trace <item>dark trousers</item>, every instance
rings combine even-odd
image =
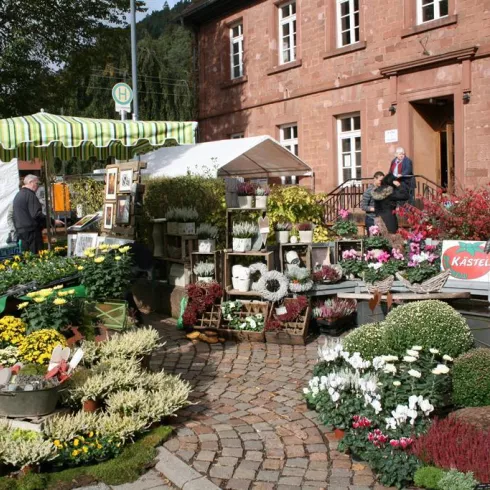
[[[374,217],[366,215],[365,219],[365,223],[366,231],[367,235],[370,236],[369,229],[370,227],[375,225],[375,222]]]
[[[28,251],[34,254],[36,254],[43,249],[42,232],[41,230],[35,230],[33,231],[29,231],[19,232],[18,235],[19,240],[21,240],[22,247],[22,251],[24,252]]]

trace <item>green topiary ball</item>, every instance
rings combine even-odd
[[[430,466],[419,468],[415,473],[414,478],[414,482],[418,487],[422,487],[431,490],[438,490],[438,484],[441,479],[445,476],[446,472],[442,469]]]
[[[415,344],[428,348],[434,348],[439,349],[440,353],[456,357],[469,350],[473,345],[473,337],[466,321],[462,315],[446,303],[435,300],[429,300],[409,303],[405,305],[397,307],[388,314],[385,320],[384,340],[389,353],[402,355]]]
[[[362,358],[366,360],[372,360],[374,357],[386,354],[386,350],[383,341],[384,323],[372,323],[370,324],[366,324],[359,327],[350,333],[344,338],[343,343],[344,349],[351,354],[359,352]]]
[[[457,359],[454,364],[452,372],[453,390],[453,402],[457,405],[467,407],[490,406],[490,349],[484,348],[479,348],[468,352]]]

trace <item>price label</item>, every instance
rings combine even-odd
[[[276,315],[283,315],[287,313],[287,311],[286,307],[282,306],[275,309]]]

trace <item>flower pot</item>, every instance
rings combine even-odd
[[[345,431],[341,429],[334,429],[334,435],[336,440],[342,440],[345,434]]]
[[[99,407],[99,402],[96,400],[87,400],[83,402],[83,411],[88,412],[95,412]]]
[[[267,204],[268,196],[255,196],[255,207],[258,208],[263,209],[267,208]]]
[[[307,231],[299,231],[300,241],[302,243],[312,243],[313,239],[313,230],[309,230]]]
[[[211,276],[198,276],[197,278],[198,282],[207,283],[209,283],[213,281],[213,277]]]
[[[167,234],[173,235],[177,235],[178,233],[178,227],[179,223],[177,222],[169,222],[171,221],[167,222]]]
[[[214,239],[205,239],[201,240],[202,239],[198,240],[198,251],[201,253],[211,253],[215,251],[216,244],[216,240]]]
[[[251,250],[252,246],[252,239],[250,238],[233,238],[233,251],[236,252],[246,252]]]
[[[187,222],[183,223],[178,223],[178,234],[181,235],[195,235],[196,231],[195,223],[193,222]]]
[[[233,277],[232,280],[233,289],[242,292],[247,292],[250,290],[251,280],[250,278],[243,278]]]
[[[317,318],[316,321],[318,328],[319,326],[320,333],[332,336],[337,336],[343,333],[349,328],[355,327],[356,319],[356,313],[340,318],[335,319]]]
[[[289,243],[289,238],[290,232],[288,231],[276,231],[276,240],[278,244],[284,244]]]
[[[37,417],[47,415],[54,412],[59,398],[62,385],[40,390],[24,391],[0,392],[0,416],[9,417]]]
[[[295,244],[298,243],[298,237],[296,236],[291,236],[290,238],[290,242],[291,244]]]
[[[252,208],[253,206],[253,196],[238,196],[238,204],[239,208],[244,208],[242,209],[248,208]]]

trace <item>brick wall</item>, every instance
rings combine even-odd
[[[338,184],[335,117],[350,112],[361,112],[363,176],[370,176],[377,168],[386,170],[395,147],[401,144],[410,151],[414,145],[410,124],[410,103],[423,97],[453,96],[455,109],[456,150],[458,181],[462,184],[482,183],[488,176],[490,164],[488,136],[490,129],[490,60],[484,56],[490,53],[490,0],[450,0],[449,17],[439,22],[449,24],[419,33],[413,33],[414,22],[409,8],[411,0],[360,0],[361,20],[361,50],[340,54],[333,49],[332,0],[298,0],[298,66],[277,73],[277,8],[272,0],[257,2],[227,17],[201,26],[198,33],[200,74],[199,115],[201,140],[205,141],[228,138],[231,133],[245,131],[246,136],[266,134],[278,138],[278,125],[298,122],[300,157],[315,169],[317,190],[328,191]],[[478,49],[470,64],[471,101],[463,106],[462,96],[467,87],[462,62],[457,58],[427,67],[421,66],[397,74],[396,91],[383,69],[389,66],[424,59],[477,45]],[[228,26],[239,19],[243,20],[245,51],[245,78],[242,83],[230,84]],[[384,143],[384,132],[389,129],[399,129],[399,143],[389,144]],[[397,102],[397,113],[393,116],[387,111],[393,101]],[[417,172],[423,173],[424,162],[415,163]]]

